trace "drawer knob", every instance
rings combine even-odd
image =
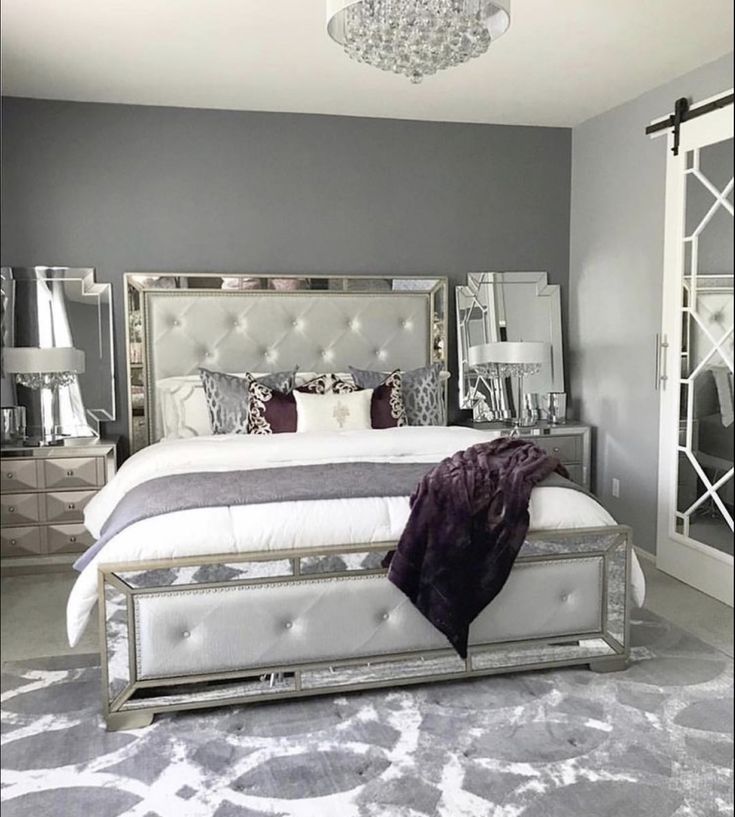
[[[14,546],[17,544],[17,540],[15,539],[10,539],[10,544]]]
[[[562,450],[558,447],[554,447],[553,450],[554,453],[558,453]]]
[[[75,476],[74,475],[74,471],[72,470],[67,470],[66,472],[66,476],[69,477]]]
[[[15,512],[15,506],[11,506],[13,505],[9,506],[8,511],[11,513]]]
[[[7,479],[14,479],[15,477],[15,473],[13,472],[7,472],[6,475]]]
[[[70,510],[75,510],[76,508],[76,507],[75,503],[68,503],[67,505],[67,509]]]
[[[77,539],[77,537],[75,536],[71,536],[69,539],[70,543],[76,543]]]

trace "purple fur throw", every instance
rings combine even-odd
[[[442,461],[424,476],[411,497],[411,513],[396,550],[387,556],[384,564],[390,564],[388,577],[430,622],[445,635],[462,658],[466,658],[470,623],[497,595],[504,585],[526,536],[529,524],[528,504],[533,487],[553,472],[569,476],[558,460],[533,443],[515,438],[504,438],[473,446]]]

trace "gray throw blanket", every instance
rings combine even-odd
[[[466,658],[470,623],[499,593],[506,581],[527,533],[529,524],[528,506],[532,489],[553,473],[568,477],[566,469],[542,448],[522,439],[504,438],[473,446],[444,460],[426,474],[411,497],[411,514],[395,551],[385,559],[390,565],[388,577],[432,624],[445,635],[461,657]]]
[[[112,538],[131,525],[148,518],[184,510],[215,507],[229,507],[291,501],[354,498],[410,496],[419,482],[436,463],[388,463],[360,462],[311,465],[223,472],[196,472],[157,478],[138,485],[125,495],[103,526],[99,540],[84,553],[73,565],[80,572]],[[563,487],[583,490],[564,479]]]

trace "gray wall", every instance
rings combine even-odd
[[[729,55],[578,126],[573,131],[571,238],[568,333],[569,385],[583,419],[597,427],[597,493],[619,522],[633,525],[638,546],[655,552],[656,535],[659,395],[654,389],[654,343],[661,322],[666,150],[665,137],[650,141],[643,129],[653,119],[669,114],[676,98],[687,95],[697,101],[733,87],[733,55]],[[612,478],[621,479],[620,499],[611,497]]]
[[[108,425],[108,432],[125,432],[122,275],[126,271],[143,270],[446,274],[457,284],[469,270],[544,270],[566,291],[568,272],[571,132],[567,129],[471,125],[302,115],[214,111],[9,99],[3,100],[3,264],[93,266],[100,280],[114,282],[118,371],[118,422]],[[454,342],[449,365],[455,367]]]

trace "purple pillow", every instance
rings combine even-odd
[[[382,429],[407,425],[405,405],[403,400],[401,371],[397,369],[385,378],[382,384],[374,388],[371,404],[371,424],[374,429]]]

